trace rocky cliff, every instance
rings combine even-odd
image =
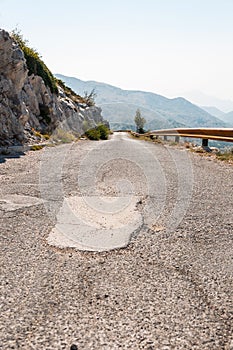
[[[89,106],[83,102],[79,102],[71,98],[67,95],[62,87],[58,86],[58,93],[52,93],[49,87],[45,85],[44,81],[40,76],[32,74],[30,75],[23,52],[15,40],[5,31],[0,29],[0,145],[14,145],[32,142],[34,137],[35,131],[42,133],[52,133],[58,128],[62,128],[70,131],[79,136],[83,133],[86,126],[94,126],[103,121],[100,108],[95,106]]]

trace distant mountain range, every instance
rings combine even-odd
[[[233,126],[233,111],[230,112],[225,114],[220,118],[225,122],[228,123],[232,128]]]
[[[195,90],[187,92],[187,91],[180,94],[193,103],[199,106],[213,106],[222,111],[225,113],[227,113],[231,111],[233,111],[233,99],[221,99],[214,96],[208,95],[196,90]]]
[[[212,115],[221,119],[221,117],[222,117],[226,114],[223,111],[215,107],[211,106],[200,106],[202,109],[206,111]]]
[[[213,107],[202,106],[201,108],[203,109],[212,115],[219,118],[220,119],[226,123],[228,127],[233,127],[233,111],[229,112],[230,113],[225,113],[218,109],[219,108]]]
[[[193,104],[187,100],[181,97],[170,99],[163,96],[148,92],[128,90],[123,90],[117,87],[103,83],[92,81],[83,81],[73,77],[69,77],[59,74],[54,75],[63,81],[68,86],[72,88],[78,94],[83,95],[85,91],[89,92],[94,89],[97,95],[96,100],[97,105],[102,108],[104,118],[109,120],[112,129],[135,129],[134,119],[136,110],[139,108],[142,115],[147,121],[145,128],[151,130],[164,128],[187,127],[226,127],[227,125],[224,121],[213,115],[207,111]]]

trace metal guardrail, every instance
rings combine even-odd
[[[177,142],[178,142],[180,137],[198,138],[202,139],[202,145],[204,146],[208,146],[208,139],[215,140],[229,142],[233,142],[233,129],[229,128],[179,128],[175,129],[171,129],[155,130],[149,132],[145,134],[143,134],[152,138],[155,136],[156,137],[162,136],[166,139],[167,136],[173,136],[175,137]]]

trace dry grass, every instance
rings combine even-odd
[[[56,130],[53,135],[52,134],[50,140],[51,140],[56,143],[69,143],[73,142],[77,140],[77,136],[76,138],[71,132],[66,131],[62,129],[56,129]]]
[[[222,160],[220,161],[225,161],[231,163],[233,163],[233,148],[232,150],[223,152],[224,153],[220,153],[220,152],[216,154],[217,159]]]

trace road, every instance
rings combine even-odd
[[[186,150],[132,139],[123,133],[113,135],[109,141],[98,142],[84,141],[27,153],[19,158],[1,156],[0,161],[1,281],[0,349],[70,349],[71,344],[76,344],[79,349],[148,349],[233,349],[233,301],[232,282],[233,260],[232,248],[233,216],[232,208],[233,188],[233,166],[191,153]]]

